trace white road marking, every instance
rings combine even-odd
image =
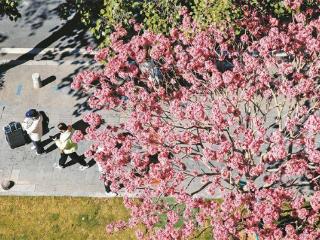
[[[95,63],[90,62],[86,61],[72,60],[30,60],[15,60],[3,59],[5,60],[0,60],[0,67],[1,69],[1,64],[18,65],[23,65],[27,66],[38,65],[38,66],[47,65],[55,66],[62,65],[77,65],[86,66],[90,65],[93,66],[97,64]]]
[[[41,55],[46,53],[49,52],[53,53],[57,53],[61,54],[65,52],[73,53],[86,54],[94,54],[97,52],[95,51],[88,51],[87,49],[81,48],[37,48],[0,48],[0,54],[27,54],[25,53]]]

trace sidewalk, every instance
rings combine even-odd
[[[28,109],[33,108],[45,111],[50,119],[49,127],[55,127],[59,122],[74,123],[80,120],[81,116],[74,115],[83,113],[83,103],[86,102],[86,98],[71,91],[70,87],[70,82],[76,71],[80,71],[79,65],[66,63],[49,65],[29,65],[28,62],[21,65],[16,66],[7,71],[4,77],[5,82],[4,87],[0,92],[0,128],[12,121],[22,121],[24,118],[24,114]],[[48,196],[52,195],[59,196],[80,196],[105,197],[103,183],[99,178],[98,167],[95,165],[83,171],[78,170],[80,164],[76,164],[61,170],[55,169],[52,165],[58,161],[60,153],[57,149],[43,155],[36,156],[35,151],[30,149],[31,144],[14,149],[10,149],[5,139],[3,131],[0,135],[0,149],[2,156],[0,159],[0,181],[7,179],[15,182],[14,187],[7,191],[0,189],[0,195],[29,195],[33,196],[42,195]],[[110,124],[117,124],[125,119],[125,115],[111,111],[103,114],[106,122]],[[35,72],[39,72],[42,79],[51,79],[48,84],[39,89],[33,89],[31,75]],[[79,144],[78,155],[83,154],[90,144],[84,141]],[[191,191],[197,190],[201,185],[200,180],[195,180],[188,189]],[[191,161],[185,164],[191,169],[199,169],[198,164]],[[52,135],[58,132],[53,128],[42,140],[48,139],[48,135]],[[208,197],[207,191],[203,191],[196,196]],[[50,147],[50,144],[44,147],[46,148]],[[92,159],[86,159],[87,162]]]
[[[0,181],[6,179],[14,181],[15,185],[9,191],[0,190],[0,195],[56,195],[105,197],[103,183],[99,178],[98,166],[94,165],[90,168],[83,171],[78,170],[80,165],[76,164],[64,169],[60,170],[54,168],[53,164],[57,162],[60,154],[57,149],[47,154],[36,156],[34,151],[30,150],[31,144],[14,149],[10,149],[5,139],[2,127],[12,121],[22,121],[24,117],[24,113],[30,108],[34,108],[45,111],[50,119],[49,127],[56,126],[59,122],[74,123],[82,118],[72,113],[79,113],[83,110],[80,106],[87,98],[83,98],[75,99],[69,86],[71,80],[80,65],[67,63],[51,65],[28,65],[28,61],[27,63],[14,67],[7,71],[4,77],[4,88],[0,90],[0,125],[1,129],[0,140],[0,149],[2,157],[0,159]],[[49,83],[40,89],[33,89],[31,75],[35,72],[40,73],[41,78]],[[90,143],[80,143],[78,152],[80,156]],[[108,121],[119,121],[119,116],[115,116],[109,115]],[[44,136],[42,140],[48,139],[48,135],[53,135],[58,130],[52,129],[49,134]]]
[[[99,178],[98,166],[94,165],[84,171],[78,170],[79,164],[73,165],[65,169],[59,170],[54,168],[53,164],[58,162],[60,152],[56,149],[47,154],[36,156],[34,151],[30,150],[31,144],[11,150],[6,141],[2,127],[12,121],[23,121],[26,110],[33,108],[45,111],[50,119],[49,127],[54,127],[60,122],[73,123],[81,119],[81,114],[85,109],[86,98],[79,94],[75,97],[69,86],[76,73],[92,65],[92,57],[85,53],[86,46],[95,46],[94,40],[90,34],[77,19],[60,20],[55,10],[63,0],[52,1],[47,4],[43,4],[39,1],[26,0],[21,3],[19,10],[23,17],[14,22],[6,18],[1,19],[0,24],[0,84],[4,79],[4,88],[0,90],[0,182],[5,179],[14,181],[15,185],[9,190],[5,191],[0,188],[0,195],[57,195],[80,196],[105,196],[103,183]],[[46,85],[39,89],[33,89],[31,75],[37,71]],[[81,156],[90,143],[80,143],[78,152]],[[42,138],[42,141],[48,139],[48,135],[52,135],[58,131],[54,128]],[[118,121],[119,116],[109,115],[107,121]],[[7,70],[3,75],[3,69]],[[52,143],[44,147],[49,147]]]
[[[29,61],[20,64],[9,69],[4,75],[4,88],[0,90],[0,129],[11,121],[22,121],[27,110],[31,108],[35,108],[46,112],[50,120],[49,128],[54,127],[60,122],[65,122],[69,124],[75,123],[81,119],[81,114],[87,110],[85,104],[87,98],[80,93],[76,93],[70,89],[70,84],[76,73],[82,71],[87,67],[93,67],[93,64],[84,64],[78,61],[83,60],[83,56],[75,57],[70,61],[60,62],[56,60],[51,60],[43,64],[45,60]],[[94,165],[84,171],[79,170],[79,163],[61,170],[55,169],[52,164],[57,163],[60,155],[57,149],[40,156],[36,156],[35,152],[30,150],[31,144],[14,149],[10,149],[5,139],[5,134],[1,131],[0,138],[0,150],[2,154],[2,158],[0,158],[0,181],[7,179],[15,182],[14,187],[7,191],[0,189],[0,195],[31,195],[80,196],[105,197],[103,183],[99,178],[98,166]],[[124,113],[121,114],[111,111],[102,114],[107,124],[117,124],[123,121],[126,117]],[[33,89],[31,74],[37,71],[46,85],[39,89]],[[198,189],[201,184],[198,178],[187,188],[190,193]],[[84,141],[79,144],[78,155],[83,154],[90,144]],[[190,170],[202,168],[199,164],[193,161],[184,162]],[[53,135],[58,132],[55,128],[42,138],[42,142],[48,139],[48,135]],[[195,196],[200,197],[210,197],[206,191],[201,191]],[[6,55],[0,59],[0,72],[1,70],[1,61],[6,61],[8,56]],[[45,149],[52,145],[48,144]],[[188,181],[184,182],[187,186]],[[87,162],[92,159],[86,159]]]

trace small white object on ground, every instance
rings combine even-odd
[[[89,168],[89,166],[80,166],[79,169],[80,171],[84,171],[84,170]]]
[[[41,88],[41,81],[40,74],[38,73],[33,73],[32,76],[33,84],[33,88],[37,89]]]
[[[115,197],[119,194],[112,192],[108,192],[110,193],[105,192],[105,195],[108,197]]]
[[[3,180],[1,183],[1,187],[5,190],[9,190],[13,185],[13,182],[9,180]]]
[[[57,163],[54,163],[53,166],[54,168],[58,169],[62,169],[64,168]]]

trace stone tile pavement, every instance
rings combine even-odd
[[[60,122],[65,122],[69,124],[76,122],[82,118],[73,114],[86,99],[74,95],[68,86],[72,78],[82,65],[66,63],[60,64],[41,64],[37,65],[32,62],[26,62],[26,63],[16,66],[7,71],[4,76],[4,88],[0,90],[0,181],[7,179],[15,182],[15,186],[6,192],[0,188],[0,195],[29,195],[82,196],[105,197],[103,184],[99,177],[98,167],[94,165],[90,168],[80,172],[78,163],[62,170],[54,169],[53,164],[58,162],[59,156],[58,149],[37,157],[34,151],[30,150],[31,144],[14,149],[10,149],[1,128],[12,121],[22,121],[24,117],[24,113],[30,108],[34,108],[45,111],[50,119],[49,127],[54,127]],[[55,79],[40,89],[33,89],[31,75],[35,72],[39,72],[42,79],[46,79],[50,78]],[[126,113],[118,114],[111,112],[104,114],[107,123],[117,123],[124,121],[127,117]],[[191,192],[198,189],[201,184],[197,179],[187,188]],[[81,155],[90,143],[81,142],[79,146],[78,154]],[[57,133],[57,129],[53,129],[41,140],[47,140],[49,135]],[[187,162],[188,168],[199,168],[198,165],[192,162]],[[206,191],[203,191],[196,196],[208,197]],[[45,148],[51,147],[49,143]],[[0,66],[0,76],[1,74],[1,64]],[[80,112],[84,109],[80,107]]]
[[[76,117],[72,114],[76,109],[77,104],[81,104],[86,98],[81,98],[77,99],[70,94],[70,88],[67,86],[60,89],[62,79],[66,80],[66,76],[70,76],[70,80],[74,73],[79,67],[79,65],[65,64],[57,65],[28,65],[27,61],[26,63],[12,68],[6,72],[4,79],[5,83],[4,88],[0,90],[0,150],[1,154],[0,161],[0,181],[7,179],[15,182],[15,185],[9,190],[0,190],[0,195],[49,195],[88,196],[101,197],[105,196],[103,183],[99,179],[99,173],[96,165],[81,172],[78,168],[80,165],[76,164],[64,169],[60,170],[54,168],[53,164],[59,161],[59,153],[57,149],[49,153],[38,156],[30,149],[31,144],[14,149],[10,149],[5,139],[2,127],[12,121],[22,121],[24,117],[24,113],[31,108],[35,108],[46,112],[50,120],[49,128],[55,126],[60,122],[73,123],[79,120],[81,117]],[[55,80],[39,89],[33,89],[31,75],[35,72],[39,72],[43,80],[54,75]],[[78,153],[80,156],[85,150],[89,143],[80,143]],[[110,115],[108,120],[116,122],[119,121],[120,116],[114,116]],[[41,139],[44,140],[48,139],[48,134],[52,135],[58,131],[53,129]]]

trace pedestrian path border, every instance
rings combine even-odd
[[[68,52],[77,53],[85,55],[87,54],[92,55],[96,53],[96,51],[90,51],[84,48],[0,48],[0,54],[20,54],[41,55],[50,52],[56,52],[61,53]]]
[[[46,65],[56,66],[64,64],[69,65],[73,64],[71,65],[91,66],[96,65],[90,61],[84,61],[86,60],[81,61],[75,60],[17,60],[3,59],[5,60],[0,60],[0,66],[1,64],[16,65],[26,65],[28,66],[37,65],[41,66]]]

